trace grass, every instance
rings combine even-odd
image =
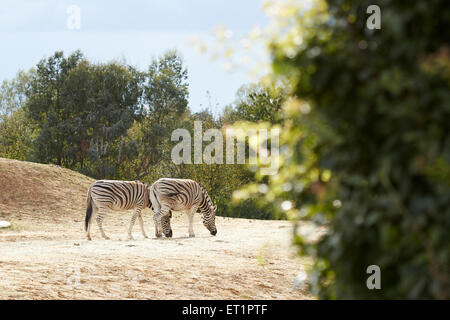
[[[266,246],[264,246],[260,248],[258,253],[255,257],[258,265],[262,267],[265,267],[268,263],[269,252],[269,248]]]

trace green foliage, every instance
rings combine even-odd
[[[35,134],[35,131],[33,125],[29,119],[28,119],[24,109],[20,108],[12,113],[11,115],[0,121],[0,157],[9,158],[20,160],[26,160],[32,149],[32,140]]]
[[[280,88],[274,87],[270,88],[261,84],[257,84],[255,85],[247,85],[240,88],[237,93],[238,99],[234,107],[226,109],[224,116],[224,121],[227,123],[232,123],[236,121],[244,121],[257,122],[266,121],[272,123],[277,123],[280,119],[280,113],[285,97],[285,95]]]
[[[31,69],[29,72],[19,71],[14,79],[10,81],[4,80],[0,88],[0,112],[1,120],[3,120],[17,110],[24,106],[26,99],[27,89],[30,83],[30,78],[34,75],[35,71]]]
[[[145,90],[145,99],[148,103],[149,111],[158,113],[158,117],[163,117],[170,116],[170,113],[176,113],[181,114],[186,110],[187,104],[188,94],[187,71],[183,65],[182,60],[175,51],[170,51],[158,59],[153,61],[149,68],[148,77]]]
[[[285,206],[288,216],[311,221],[326,228],[326,234],[318,241],[298,232],[296,238],[301,254],[311,255],[315,261],[310,274],[311,289],[321,298],[358,299],[438,298],[447,300],[450,296],[450,243],[448,233],[450,226],[450,187],[449,183],[450,153],[450,96],[448,67],[450,60],[448,48],[450,16],[445,13],[446,2],[440,0],[412,3],[378,1],[382,15],[381,30],[367,30],[366,25],[366,8],[373,3],[369,1],[316,1],[309,11],[289,8],[284,24],[284,36],[271,42],[276,77],[289,81],[292,90],[285,106],[282,134],[282,167],[278,175],[271,177],[265,197],[279,208],[281,203],[287,201],[291,205]],[[381,267],[381,290],[368,290],[366,268],[374,264]]]
[[[252,219],[280,219],[284,217],[274,214],[274,210],[269,206],[256,198],[250,198],[242,201],[229,203],[228,198],[226,203],[218,202],[218,211],[221,215],[230,217]]]
[[[64,153],[68,146],[65,142],[70,136],[70,131],[65,129],[65,123],[68,117],[61,97],[65,80],[71,70],[75,68],[83,59],[82,54],[78,52],[73,53],[70,57],[65,58],[62,52],[57,52],[46,60],[42,60],[37,64],[36,73],[32,79],[27,94],[28,98],[26,104],[27,110],[31,119],[35,121],[40,130],[35,141],[36,148],[34,156],[37,161],[48,162],[53,162],[59,165],[66,164],[65,158],[70,157]]]
[[[0,88],[0,157],[11,158],[21,160],[26,160],[32,149],[32,140],[35,134],[35,129],[27,114],[24,109],[26,98],[26,92],[32,75],[34,71],[32,70],[28,72],[19,71],[16,77],[10,81],[5,80]]]
[[[70,138],[65,141],[69,144],[68,154],[71,158],[75,158],[77,162],[74,167],[85,173],[95,177],[116,177],[118,173],[117,167],[121,164],[128,151],[124,142],[124,137],[134,121],[139,115],[140,109],[139,100],[141,93],[140,80],[139,74],[133,68],[113,63],[103,65],[94,65],[82,64],[71,72],[66,82],[63,98],[66,103],[67,121],[66,129],[71,133]],[[75,87],[81,90],[74,91]]]
[[[142,119],[134,124],[133,128],[130,129],[127,140],[131,141],[135,147],[136,155],[131,164],[126,162],[122,167],[122,176],[133,176],[141,180],[148,180],[150,173],[156,169],[153,167],[162,161],[170,162],[170,144],[171,132],[180,126],[183,116],[187,113],[188,99],[188,93],[187,72],[180,57],[174,51],[170,51],[161,57],[153,61],[149,68],[148,73],[144,74],[143,99],[142,102],[145,106]]]
[[[211,164],[201,163],[203,164],[183,164],[175,165],[170,159],[167,161],[162,161],[156,166],[152,167],[151,180],[155,180],[161,177],[187,178],[195,180],[204,186],[215,203],[218,207],[217,214],[222,216],[230,215],[231,211],[231,202],[233,191],[249,181],[249,177],[248,170],[245,165]],[[202,125],[203,131],[213,128],[221,129],[221,119],[215,119],[209,111],[204,111],[198,113],[190,114],[186,114],[180,126],[180,127],[188,130],[193,138],[194,134],[194,121],[202,121]],[[171,142],[168,147],[169,153],[175,143]],[[192,144],[191,152],[193,157],[194,148]],[[204,149],[208,143],[203,143]]]
[[[172,51],[153,61],[147,72],[141,72],[130,66],[122,63],[91,64],[81,52],[77,51],[66,57],[62,52],[57,52],[47,59],[42,59],[31,73],[19,73],[17,78],[3,84],[0,97],[2,114],[1,130],[2,148],[0,153],[4,156],[56,164],[79,171],[95,178],[140,179],[146,180],[153,167],[162,160],[169,161],[170,153],[169,145],[171,131],[179,126],[181,119],[187,111],[188,86],[187,81],[187,71],[177,53]]]
[[[77,170],[94,177],[114,177],[117,173],[117,167],[121,160],[120,156],[123,145],[123,137],[138,115],[140,110],[139,100],[141,93],[140,83],[141,79],[136,71],[130,67],[113,63],[94,65],[85,60],[80,52],[76,52],[66,58],[62,52],[57,52],[54,56],[40,62],[37,67],[36,75],[33,79],[28,93],[27,106],[30,117],[35,121],[39,129],[39,133],[34,142],[35,147],[32,158],[40,162],[53,163]]]

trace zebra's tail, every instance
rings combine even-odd
[[[89,224],[92,216],[92,209],[93,211],[92,204],[92,199],[90,191],[90,189],[87,196],[87,205],[85,221],[85,229],[87,232]]]

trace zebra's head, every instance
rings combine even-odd
[[[217,233],[217,229],[215,223],[215,213],[217,208],[213,203],[206,190],[203,186],[199,184],[203,197],[202,202],[199,208],[202,214],[203,225],[208,229],[214,237]]]
[[[215,214],[217,207],[213,205],[210,205],[208,209],[202,212],[202,216],[203,224],[210,232],[214,237],[217,233],[217,229],[215,223]]]

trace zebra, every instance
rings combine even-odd
[[[142,233],[144,238],[148,238],[145,232],[143,222],[141,211],[146,207],[153,209],[152,203],[149,196],[150,190],[149,186],[139,181],[98,180],[91,185],[87,194],[87,207],[85,221],[85,227],[87,239],[91,241],[91,219],[95,214],[97,223],[103,238],[110,239],[105,233],[102,226],[102,222],[107,209],[118,210],[122,209],[127,210],[135,208],[128,230],[128,239],[132,241],[132,231],[136,218],[138,218]],[[171,211],[168,216],[164,218],[161,222],[168,231],[168,235],[172,233],[170,223]]]
[[[168,229],[167,223],[161,223],[171,215],[171,210],[180,211],[187,211],[189,222],[189,237],[195,237],[193,229],[193,218],[196,211],[200,209],[204,226],[209,230],[212,235],[217,235],[217,229],[215,223],[215,212],[217,208],[212,201],[205,189],[196,181],[188,179],[183,179],[161,178],[155,182],[151,187],[150,197],[154,208],[154,220],[156,237],[161,236],[161,228],[167,238],[168,234],[172,235],[172,231]]]

